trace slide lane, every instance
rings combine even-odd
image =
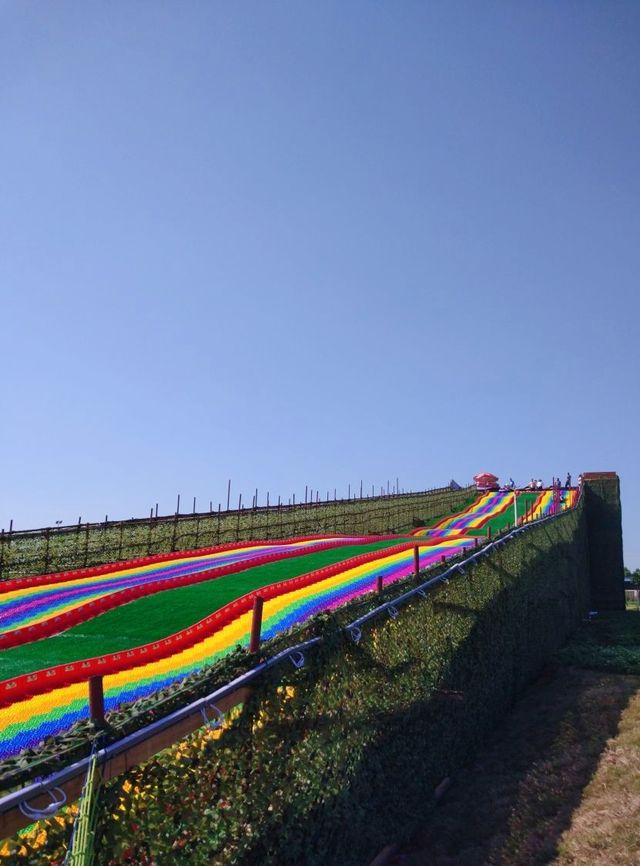
[[[536,498],[532,507],[532,519],[537,519],[547,516],[553,512],[554,498],[554,490],[544,490]],[[560,509],[563,510],[574,507],[578,499],[578,489],[560,489]]]
[[[453,533],[462,533],[466,530],[478,528],[485,525],[491,518],[505,511],[509,504],[513,505],[513,491],[499,491],[484,494],[461,513],[445,518],[437,523],[432,527],[425,527],[415,531],[414,536],[443,537]]]
[[[0,683],[0,692],[6,705],[0,709],[0,760],[9,757],[28,747],[33,748],[45,736],[62,732],[74,722],[88,715],[86,676],[104,672],[105,704],[108,711],[124,703],[148,695],[169,684],[177,681],[228,653],[238,644],[248,644],[254,592],[222,608],[202,622],[207,624],[200,631],[197,625],[182,632],[180,641],[159,642],[146,648],[144,655],[155,652],[158,656],[141,664],[141,654],[118,653],[100,660],[86,660],[49,676],[49,672],[19,677],[11,683]],[[410,541],[382,553],[368,554],[300,577],[267,587],[259,592],[266,599],[263,614],[263,635],[266,639],[285,629],[302,622],[320,611],[335,608],[356,597],[374,589],[377,575],[382,575],[385,583],[396,581],[414,571],[414,541]],[[423,569],[438,561],[442,555],[451,556],[473,546],[474,538],[420,540],[420,564]],[[76,675],[80,681],[52,688],[59,674],[70,679]],[[39,693],[26,696],[23,692],[37,689]]]
[[[53,634],[133,599],[170,588],[237,572],[258,564],[329,548],[369,542],[371,537],[323,536],[310,538],[236,546],[228,549],[159,559],[149,562],[144,560],[137,564],[112,565],[108,571],[101,567],[100,573],[87,575],[83,570],[74,579],[73,572],[47,576],[46,584],[27,579],[11,581],[9,587],[0,587],[0,648],[5,648]]]
[[[237,599],[273,584],[299,577],[356,557],[396,547],[401,540],[396,535],[393,539],[326,548],[298,556],[281,558],[228,574],[216,574],[215,579],[201,580],[187,585],[173,586],[166,591],[135,599],[69,628],[58,634],[0,651],[1,679],[9,681],[19,676],[43,669],[74,663],[81,659],[104,656],[134,649],[142,645],[161,641],[196,624]]]
[[[413,535],[419,537],[448,537],[457,533],[461,534],[482,528],[504,515],[510,508],[513,512],[514,490],[489,492],[484,494],[461,513],[443,519],[431,527],[424,527],[414,531]],[[538,494],[534,491],[516,491],[518,516],[523,517],[527,506],[533,507],[533,520],[548,515],[552,511],[553,490],[546,490]],[[562,510],[574,506],[579,495],[576,489],[560,490]]]

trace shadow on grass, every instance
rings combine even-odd
[[[606,614],[580,630],[558,655],[557,660],[584,663],[585,668],[559,663],[550,664],[493,734],[472,765],[456,774],[455,782],[443,806],[432,808],[421,829],[415,833],[400,862],[409,866],[545,866],[560,854],[559,842],[583,800],[585,787],[592,781],[607,742],[618,733],[620,718],[640,686],[640,614],[619,612]]]

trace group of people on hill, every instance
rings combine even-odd
[[[532,478],[526,487],[526,489],[533,490],[543,490],[543,483],[541,479],[537,479]]]
[[[572,481],[572,477],[570,473],[567,473],[566,479],[564,485],[562,485],[560,477],[553,477],[550,489],[558,489],[563,487],[570,488]],[[536,479],[532,478],[525,488],[529,490],[541,490],[545,488],[541,479]],[[513,485],[512,480],[509,486]]]

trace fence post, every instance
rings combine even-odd
[[[101,728],[105,726],[104,704],[103,681],[103,676],[91,676],[88,680],[90,717],[95,726]]]
[[[118,552],[118,560],[122,560],[123,537],[124,530],[124,526],[121,520],[120,525],[119,545]]]
[[[177,510],[174,516],[172,536],[171,549],[172,553],[176,551],[177,531],[178,514]]]
[[[89,552],[89,522],[87,522],[85,526],[85,542],[84,561],[84,565],[86,568],[88,564]]]
[[[382,575],[377,575],[376,578],[376,591],[379,595],[382,592],[383,588],[383,579]]]
[[[50,549],[50,528],[46,528],[45,533],[46,545],[45,549],[44,574],[48,573],[49,569]]]
[[[414,549],[414,562],[415,574],[416,578],[419,577],[420,567],[419,546],[415,544]]]
[[[263,599],[260,595],[254,597],[254,600],[249,651],[252,655],[258,652],[260,644],[263,604]]]
[[[4,557],[5,535],[5,531],[3,527],[0,534],[0,578],[2,577],[3,571]]]

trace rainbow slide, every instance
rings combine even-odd
[[[238,544],[191,553],[150,557],[118,566],[101,567],[25,580],[19,579],[0,584],[0,648],[6,648],[62,631],[72,623],[76,623],[137,597],[165,590],[171,587],[208,579],[262,563],[332,547],[365,542],[367,538],[336,536],[316,536],[307,538],[264,543]]]
[[[259,593],[264,599],[262,638],[266,639],[323,611],[333,609],[374,589],[379,575],[387,585],[414,572],[414,546],[418,546],[421,569],[475,546],[477,539],[464,533],[485,524],[508,508],[514,493],[483,495],[465,511],[407,537],[355,537],[331,536],[231,545],[183,554],[164,555],[76,572],[12,581],[0,590],[0,639],[28,641],[38,638],[40,628],[62,632],[75,622],[83,622],[118,604],[158,591],[169,601],[185,582],[218,580],[249,581],[265,564],[324,550],[345,547],[344,558],[332,564],[260,587]],[[44,737],[61,733],[88,714],[87,677],[98,673],[104,677],[105,706],[107,711],[150,694],[218,660],[239,645],[248,644],[255,589],[227,602],[203,619],[167,637],[121,651],[29,672],[0,682],[0,759],[10,758],[26,748],[35,748]],[[536,500],[539,513],[544,514],[554,506],[542,493]],[[575,505],[575,497],[566,495],[562,507]],[[386,542],[386,546],[371,551],[372,541]],[[360,547],[369,547],[369,552],[353,555]]]

